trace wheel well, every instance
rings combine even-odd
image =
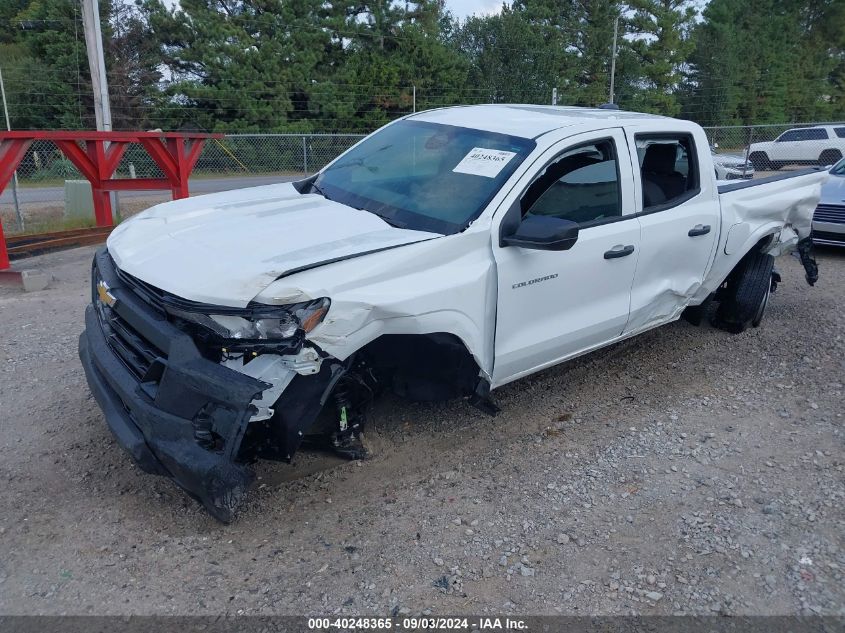
[[[366,345],[356,356],[372,367],[380,383],[401,396],[420,401],[442,400],[471,395],[479,382],[479,367],[462,340],[453,334],[440,332],[418,335],[391,334],[382,336]]]
[[[723,292],[727,283],[731,280],[735,273],[743,267],[748,256],[755,251],[761,251],[771,244],[775,237],[776,233],[770,233],[760,239],[742,255],[730,271],[721,282],[714,293],[714,298],[719,302],[722,298]]]

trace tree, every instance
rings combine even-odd
[[[638,65],[638,75],[641,89],[632,94],[630,101],[634,109],[674,116],[680,112],[681,107],[678,97],[678,90],[684,78],[684,67],[694,47],[689,35],[697,13],[687,0],[631,0],[629,4],[633,14],[629,21],[630,32],[636,38],[630,43]]]
[[[0,5],[0,45],[14,43],[18,41],[18,37],[21,30],[21,25],[17,18],[19,13],[23,11],[27,4],[27,0],[4,0]]]
[[[712,0],[702,14],[704,19],[692,32],[695,46],[692,54],[690,78],[693,86],[685,100],[685,115],[704,123],[715,124],[807,121],[845,117],[842,78],[845,74],[845,9],[839,0],[763,0],[751,4],[735,0]]]
[[[159,88],[162,76],[159,66],[158,48],[143,14],[133,5],[118,2],[113,4],[109,21],[111,37],[105,38],[104,45],[108,76],[113,129],[119,130],[134,129],[145,129],[158,126],[157,114],[163,105],[163,96]]]
[[[343,57],[334,72],[329,76],[327,89],[314,93],[321,115],[348,130],[370,130],[413,110],[413,86],[417,88],[421,108],[460,103],[460,95],[455,91],[464,85],[467,70],[464,61],[448,44],[449,18],[439,0],[422,0],[401,6],[391,0],[366,0],[348,3],[342,7],[343,25],[336,34],[344,41]]]
[[[17,45],[10,61],[6,87],[9,100],[10,116],[14,128],[80,128],[94,126],[93,101],[81,20],[81,9],[78,3],[64,0],[30,0],[13,20],[22,28],[16,34]],[[107,26],[111,4],[106,0],[100,4],[101,18]]]
[[[549,44],[548,37],[533,27],[522,11],[505,6],[500,14],[482,17],[471,17],[457,29],[452,39],[452,43],[466,60],[469,68],[465,100],[487,102],[543,102],[550,98],[552,89],[559,86],[564,53],[562,48]]]
[[[207,128],[229,131],[273,131],[287,129],[291,120],[305,117],[309,110],[308,94],[311,82],[322,76],[321,66],[328,50],[335,46],[328,31],[320,27],[327,5],[319,0],[182,0],[178,9],[168,10],[161,0],[144,0],[143,7],[161,48],[159,53],[175,79],[168,89],[171,100],[166,110],[168,125],[176,126],[187,122]]]

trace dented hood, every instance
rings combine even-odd
[[[335,203],[315,194],[301,194],[289,183],[211,194],[157,205],[120,224],[108,238],[108,250],[120,269],[156,287],[188,300],[242,308],[277,278],[291,272],[358,255],[438,237],[434,233],[395,228],[374,214]]]

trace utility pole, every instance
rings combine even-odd
[[[96,127],[98,131],[113,131],[112,123],[108,84],[105,66],[103,44],[98,0],[81,0],[85,40],[93,91]],[[120,218],[119,200],[117,192],[110,192],[109,196],[112,207]],[[108,148],[108,143],[104,143],[104,147]]]
[[[616,16],[614,23],[614,31],[612,48],[611,71],[609,97],[609,102],[614,104],[615,92],[615,74],[617,50],[617,41],[619,20],[619,16]]]
[[[17,190],[18,186],[18,179],[17,170],[13,174],[12,189],[13,201],[20,230],[23,231],[25,227],[24,222],[19,203]],[[2,100],[7,130],[11,132],[10,120],[7,103],[4,83],[2,73],[2,69],[0,69],[0,93],[2,96]]]
[[[94,95],[95,114],[97,130],[102,131],[112,131],[112,122],[110,108],[108,85],[106,76],[98,0],[81,0],[86,46]]]
[[[417,86],[413,85],[413,111],[415,114],[416,110],[416,87]]]

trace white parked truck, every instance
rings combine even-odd
[[[823,125],[791,129],[784,132],[773,141],[752,143],[748,149],[749,160],[756,169],[778,169],[789,164],[808,164],[826,166],[834,164],[845,155],[845,124]]]
[[[170,477],[222,521],[230,521],[252,478],[249,463],[258,458],[290,460],[303,441],[324,438],[326,446],[355,459],[366,455],[360,436],[369,402],[384,388],[417,400],[463,397],[483,410],[495,413],[490,391],[522,377],[685,316],[697,322],[711,303],[716,324],[735,332],[760,323],[774,282],[773,257],[799,248],[812,283],[816,273],[808,248],[812,216],[826,172],[812,171],[717,186],[708,140],[700,127],[692,122],[615,110],[517,105],[488,105],[440,109],[409,115],[374,132],[313,176],[297,182],[213,194],[156,205],[119,225],[93,261],[92,298],[79,348],[89,383],[116,438],[145,470]]]

